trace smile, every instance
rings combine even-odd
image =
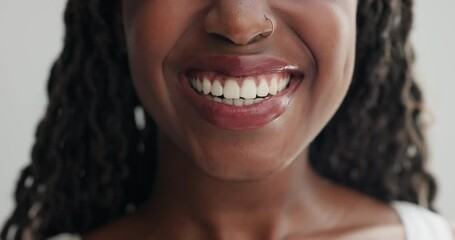
[[[198,115],[213,125],[223,129],[232,130],[248,130],[260,128],[265,126],[281,116],[291,104],[294,94],[304,78],[304,74],[297,67],[278,59],[265,56],[215,56],[211,57],[193,58],[180,75],[180,84],[183,94],[196,111]]]
[[[277,95],[288,87],[291,78],[291,74],[287,72],[272,73],[253,76],[241,77],[236,77],[228,76],[214,72],[204,71],[199,71],[189,74],[189,79],[192,87],[200,94],[210,100],[220,103],[241,107],[259,103],[268,98]]]

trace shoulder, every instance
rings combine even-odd
[[[387,239],[404,240],[406,239],[406,235],[404,227],[394,208],[390,206],[390,204],[367,197],[361,196],[350,209],[348,215],[343,215],[345,220],[336,227],[322,234],[315,239],[320,240],[324,239],[343,240],[380,240]]]

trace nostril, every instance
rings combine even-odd
[[[211,34],[214,38],[222,41],[225,42],[232,44],[239,45],[246,45],[251,44],[258,41],[271,35],[271,33],[264,33],[268,35],[266,36],[259,34],[254,37],[247,42],[246,43],[242,43],[237,41],[234,41],[227,37],[221,34],[215,33],[211,33]]]
[[[217,33],[210,33],[214,38],[220,40],[224,42],[228,42],[229,43],[234,44],[236,43],[227,37],[221,34]]]

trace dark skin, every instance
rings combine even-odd
[[[83,237],[87,240],[146,239],[202,239],[221,240],[228,239],[244,240],[262,239],[405,239],[404,230],[396,213],[390,206],[326,180],[313,172],[308,163],[308,146],[333,115],[344,98],[352,77],[355,52],[355,21],[357,1],[353,0],[268,0],[129,0],[122,3],[125,35],[133,79],[138,94],[146,110],[160,127],[158,173],[151,201],[131,215]],[[237,56],[272,56],[290,62],[305,73],[305,81],[301,82],[284,114],[264,126],[247,130],[225,130],[204,121],[180,93],[178,74],[185,70],[185,63],[194,57],[214,55]],[[270,30],[270,23],[264,19],[264,14],[273,24],[273,33],[265,38],[259,35]]]
[[[316,174],[300,161],[296,161],[294,166],[290,167],[278,175],[263,181],[232,183],[217,181],[203,174],[196,176],[182,169],[198,171],[194,166],[176,166],[180,162],[174,162],[167,171],[177,172],[179,177],[177,181],[173,173],[163,179],[150,204],[136,213],[84,237],[89,240],[128,239],[322,239],[405,239],[404,231],[396,214],[389,206],[327,181]]]

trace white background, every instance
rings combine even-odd
[[[62,16],[65,0],[30,1],[20,0],[0,0],[0,226],[12,208],[13,185],[17,178],[18,172],[29,160],[30,150],[37,121],[43,113],[46,102],[45,87],[51,62],[56,58],[62,46],[63,29]],[[417,69],[427,94],[428,106],[435,114],[436,120],[429,133],[432,150],[432,168],[438,178],[440,186],[438,205],[442,213],[455,221],[455,189],[453,185],[455,178],[454,140],[455,130],[455,62],[455,0],[416,0],[416,20],[414,36],[418,60]]]

